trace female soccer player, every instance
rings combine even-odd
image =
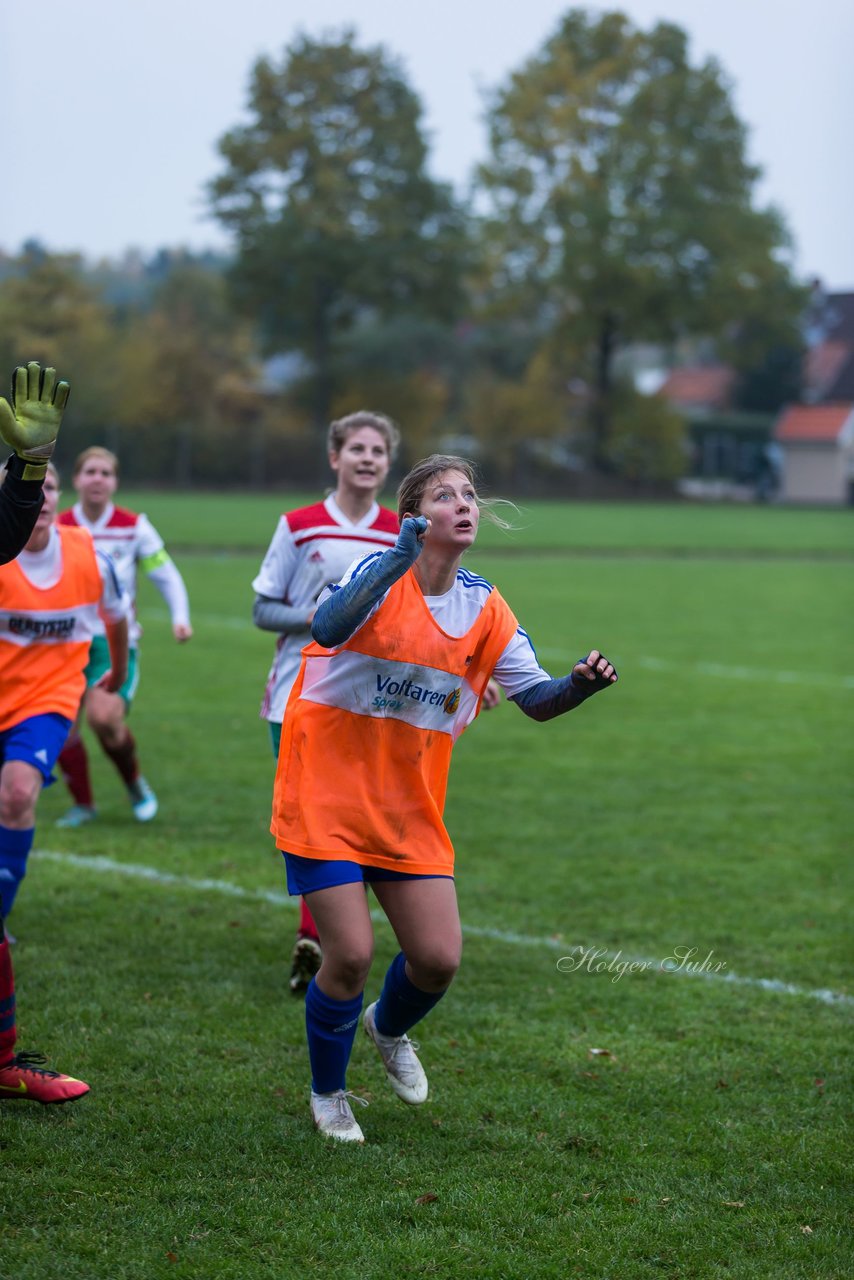
[[[36,805],[43,787],[53,782],[53,769],[80,706],[92,634],[99,625],[106,632],[107,664],[100,677],[99,691],[115,692],[127,676],[129,603],[109,558],[97,552],[87,531],[58,526],[55,519],[59,495],[58,475],[50,463],[43,484],[44,503],[29,539],[16,560],[0,568],[0,899],[3,917],[8,917],[23,879],[34,835]]]
[[[174,638],[181,644],[192,638],[188,597],[184,582],[159,535],[146,516],[114,505],[112,499],[118,485],[119,465],[115,453],[95,445],[83,451],[76,460],[72,477],[79,501],[59,516],[59,525],[88,528],[98,549],[110,554],[121,583],[133,604],[136,597],[137,567],[141,568],[157,587],[169,607]],[[156,795],[140,771],[135,738],[125,721],[138,685],[138,650],[141,628],[133,615],[131,621],[128,675],[120,690],[108,691],[98,684],[109,663],[103,628],[93,638],[87,673],[87,690],[81,710],[126,787],[135,818],[142,823],[152,820],[159,809]],[[87,753],[78,728],[74,728],[58,762],[75,803],[58,821],[57,827],[78,827],[96,817]]]
[[[312,622],[312,637],[286,710],[270,828],[285,859],[290,893],[308,895],[324,951],[322,963],[306,994],[306,1026],[312,1077],[311,1114],[321,1133],[343,1141],[364,1141],[351,1108],[345,1078],[373,951],[373,933],[363,884],[370,882],[402,948],[388,970],[380,998],[365,1011],[363,1028],[380,1053],[391,1088],[407,1103],[420,1104],[428,1097],[427,1078],[406,1033],[442,998],[460,965],[461,933],[453,876],[454,854],[442,817],[452,745],[478,713],[490,675],[531,718],[544,721],[569,710],[618,679],[612,664],[595,648],[565,678],[553,680],[539,664],[528,637],[491,583],[460,567],[463,555],[475,541],[481,509],[471,464],[455,456],[435,455],[418,464],[403,480],[397,497],[402,529],[393,549],[367,555],[353,565],[340,584],[323,597]]]
[[[394,546],[400,528],[397,515],[377,502],[398,448],[401,434],[393,421],[384,415],[361,410],[331,423],[327,437],[328,461],[337,481],[335,490],[321,502],[283,514],[253,585],[256,594],[252,619],[259,628],[279,633],[260,713],[269,723],[274,758],[278,758],[284,710],[300,667],[302,647],[310,640],[310,627],[319,594],[328,584],[339,581],[356,556]],[[301,898],[299,923],[291,960],[289,988],[293,995],[302,995],[321,963],[321,948],[317,929],[305,900]],[[494,706],[499,695],[493,686],[485,694],[484,706]]]

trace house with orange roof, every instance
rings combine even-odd
[[[688,473],[679,486],[680,492],[691,497],[748,499],[754,497],[769,473],[767,450],[774,419],[774,414],[740,411],[733,407],[737,383],[737,372],[730,366],[718,363],[706,363],[672,367],[657,392],[685,417]]]
[[[854,401],[837,403],[805,404],[792,405],[782,411],[774,427],[774,439],[782,454],[782,478],[780,495],[783,501],[840,505],[854,503]]]
[[[854,503],[854,292],[825,293],[819,281],[814,281],[811,300],[805,320],[806,353],[801,403],[785,407],[776,419],[772,436],[780,457],[780,497],[783,501],[840,505]]]

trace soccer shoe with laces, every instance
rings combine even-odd
[[[22,1100],[35,1101],[44,1104],[59,1104],[76,1100],[89,1092],[89,1086],[85,1082],[44,1067],[45,1055],[27,1051],[19,1053],[0,1069],[0,1100]]]
[[[321,945],[314,939],[306,936],[299,936],[292,952],[289,985],[290,990],[293,995],[299,995],[305,992],[312,978],[319,970],[322,959]]]
[[[158,799],[145,778],[140,775],[128,789],[128,793],[130,798],[135,818],[141,822],[147,822],[153,819],[158,811]]]
[[[364,1135],[353,1114],[349,1099],[363,1106],[369,1105],[366,1100],[342,1089],[330,1093],[320,1094],[311,1091],[311,1113],[316,1128],[325,1136],[341,1141],[364,1143]]]
[[[428,1080],[415,1051],[418,1046],[405,1035],[397,1037],[383,1035],[376,1029],[375,1012],[378,1002],[374,1002],[365,1010],[363,1022],[365,1032],[377,1048],[385,1068],[388,1081],[395,1092],[402,1100],[411,1105],[418,1105],[426,1101],[428,1094]]]
[[[55,822],[56,827],[61,828],[73,829],[78,828],[94,820],[97,816],[97,810],[92,806],[77,804],[71,808]]]

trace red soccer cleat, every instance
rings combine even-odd
[[[28,1100],[48,1104],[64,1103],[78,1099],[89,1092],[89,1086],[85,1082],[46,1068],[41,1065],[47,1061],[45,1055],[34,1052],[20,1052],[0,1069],[0,1100]]]
[[[296,996],[303,994],[307,990],[312,978],[319,970],[322,960],[322,954],[319,942],[308,936],[298,935],[292,954],[291,960],[292,964],[289,982],[289,987],[292,994]]]

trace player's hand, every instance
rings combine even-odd
[[[404,555],[410,564],[415,562],[422,550],[423,539],[430,527],[430,520],[423,516],[406,516],[403,521],[394,550]]]
[[[0,396],[0,436],[26,463],[22,478],[30,480],[43,480],[48,462],[52,456],[70,388],[68,382],[56,380],[56,370],[51,367],[42,370],[37,361],[15,368],[12,378],[10,402]]]
[[[482,698],[482,709],[487,710],[493,709],[497,707],[501,700],[501,688],[497,681],[490,677]]]
[[[114,674],[113,670],[108,670],[94,683],[93,688],[97,688],[109,693],[118,693],[125,677],[121,677],[119,673]]]
[[[193,635],[193,630],[190,624],[179,623],[173,626],[173,636],[178,643],[184,643],[191,639]]]
[[[608,687],[618,680],[617,672],[608,659],[598,651],[594,649],[586,657],[575,664],[571,673],[573,685],[582,693],[589,695]]]

